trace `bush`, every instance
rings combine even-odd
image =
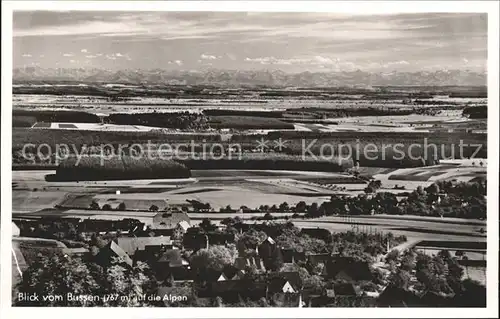
[[[94,210],[99,210],[100,208],[98,203],[94,200],[93,200],[90,205],[89,208],[89,209]]]
[[[269,212],[267,213],[263,216],[263,220],[273,220],[274,218]]]

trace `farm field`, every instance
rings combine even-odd
[[[485,122],[464,118],[457,114],[452,113],[436,116],[420,115],[398,116],[375,116],[344,118],[332,118],[324,121],[331,121],[336,123],[307,123],[301,122],[300,118],[285,122],[275,118],[261,118],[254,116],[241,117],[233,116],[211,116],[209,122],[211,129],[204,129],[208,132],[216,130],[227,131],[234,129],[252,134],[265,134],[275,131],[333,132],[370,132],[427,133],[432,132],[439,128],[452,131],[455,129],[464,131],[463,127],[477,125],[485,129]],[[30,127],[34,129],[62,129],[67,130],[133,132],[147,132],[155,130],[165,130],[174,131],[184,134],[190,132],[153,126],[135,125],[105,124],[101,123],[37,122]]]
[[[180,185],[193,183],[197,180],[193,178],[165,179],[146,179],[124,180],[89,181],[61,182],[46,181],[46,176],[49,176],[55,173],[55,171],[49,170],[35,170],[37,171],[29,170],[12,171],[13,176],[12,179],[18,187],[59,187],[63,188],[72,187],[70,188],[77,187],[81,188],[90,187],[94,188],[103,187],[121,187],[125,188],[137,186],[138,187],[159,187],[154,185],[160,185],[163,187],[176,187]]]
[[[13,210],[23,211],[28,212],[48,207],[53,207],[59,203],[63,199],[67,192],[61,191],[21,191],[13,190],[12,195],[12,204]]]
[[[43,191],[43,188],[50,190],[62,187],[70,193],[79,193],[81,189],[86,189],[87,198],[82,204],[86,209],[93,199],[107,199],[134,201],[151,201],[149,205],[143,204],[148,207],[156,200],[163,199],[170,203],[185,204],[187,199],[210,203],[217,210],[228,205],[234,207],[247,206],[251,208],[255,208],[261,205],[267,205],[279,204],[285,201],[292,203],[303,201],[309,204],[313,202],[321,202],[328,199],[334,192],[325,188],[316,187],[286,178],[271,178],[263,176],[257,179],[245,179],[245,177],[223,177],[220,181],[215,177],[205,181],[193,179],[179,181],[165,180],[110,181],[96,182],[47,182],[43,180],[46,172],[42,171],[34,171],[32,175],[24,171],[15,171],[13,178],[17,184],[13,191],[16,199],[13,203],[14,210],[21,210],[24,204],[23,199],[30,198],[30,208],[46,209],[45,203],[53,204],[48,207],[53,206],[64,198],[66,192]],[[113,194],[102,194],[103,188],[121,190],[121,185],[127,185],[127,191],[119,195]],[[141,188],[140,192],[134,194],[131,188],[135,187]],[[96,190],[94,196],[89,195],[92,189]],[[32,191],[33,187],[40,188],[36,193]],[[147,188],[151,186],[152,192],[147,193]],[[23,180],[27,173],[30,178]],[[298,172],[295,176],[301,176]],[[46,196],[39,195],[46,193]]]
[[[340,94],[324,91],[304,91],[306,98],[295,98],[300,92],[284,91],[275,96],[275,92],[264,89],[233,92],[224,90],[218,97],[198,96],[186,97],[176,88],[166,96],[125,96],[115,99],[108,96],[77,94],[56,95],[44,94],[29,94],[33,90],[55,90],[84,91],[92,87],[83,83],[78,86],[17,87],[13,99],[14,107],[22,111],[61,110],[88,112],[91,120],[84,123],[68,121],[41,121],[24,130],[36,132],[48,137],[39,138],[21,129],[14,131],[16,146],[35,139],[39,142],[73,142],[77,140],[82,143],[105,142],[142,142],[151,139],[157,142],[182,142],[191,138],[242,143],[251,149],[259,135],[272,139],[280,137],[291,141],[290,149],[294,151],[300,139],[320,138],[323,143],[339,144],[350,143],[358,139],[365,143],[403,142],[408,145],[427,137],[437,143],[451,143],[462,138],[470,144],[486,136],[469,133],[473,129],[486,129],[486,120],[465,118],[462,113],[465,105],[485,105],[485,98],[453,98],[442,95],[431,98],[422,98],[420,104],[407,105],[400,99],[379,97],[375,94]],[[218,213],[219,208],[246,206],[253,209],[263,205],[295,204],[302,200],[308,205],[328,201],[332,195],[356,196],[364,193],[366,184],[343,172],[317,172],[270,169],[265,170],[241,169],[204,169],[199,162],[200,169],[191,169],[191,178],[177,179],[148,179],[71,182],[45,181],[46,176],[55,172],[48,170],[13,172],[13,217],[59,214],[72,217],[114,219],[130,216],[148,222],[154,214],[147,211],[150,206],[184,205],[189,200],[207,203],[217,212],[192,213],[190,217],[195,224],[207,217],[218,223],[224,218],[238,216],[249,220],[254,216],[263,217],[263,213],[241,214]],[[414,216],[370,215],[349,218],[333,216],[310,219],[292,219],[298,227],[320,227],[335,231],[357,230],[391,232],[411,239],[485,241],[485,235],[478,231],[486,225],[486,221]],[[487,159],[468,160],[442,160],[439,165],[411,168],[380,167],[360,167],[358,173],[381,181],[381,191],[397,194],[428,186],[439,180],[473,181],[486,176]],[[116,113],[126,114],[160,112],[185,112],[202,114],[209,109],[204,119],[214,127],[202,125],[196,128],[182,129],[130,124],[99,124],[105,116]],[[138,87],[109,84],[97,87],[99,92],[120,92],[124,89],[142,92]],[[113,211],[86,211],[92,201],[110,205]],[[21,112],[22,126],[34,120]],[[62,210],[36,212],[59,205]],[[119,203],[124,203],[128,211],[117,211]],[[166,93],[164,89],[155,88],[160,95]],[[317,98],[322,93],[330,99]],[[272,213],[276,217],[290,214]],[[64,133],[72,137],[63,139]]]
[[[174,204],[185,204],[187,199],[208,203],[217,211],[229,205],[234,208],[244,206],[255,208],[261,205],[277,205],[285,201],[292,205],[302,200],[308,204],[325,201],[333,194],[343,194],[341,192],[322,187],[310,182],[318,178],[335,178],[342,174],[336,173],[280,171],[226,170],[214,171],[195,170],[193,174],[195,177],[186,182],[149,180],[118,182],[114,181],[78,183],[73,182],[57,183],[44,181],[44,176],[52,171],[13,171],[13,180],[16,185],[13,190],[13,217],[45,215],[52,212],[33,213],[65,202],[63,206],[87,208],[94,199],[102,204],[124,202],[129,209],[141,209],[141,212],[95,211],[72,209],[62,212],[65,216],[100,218],[113,219],[133,216],[144,221],[150,220],[152,213],[146,211],[150,205],[159,203]],[[320,227],[335,231],[351,230],[357,226],[359,230],[392,232],[397,235],[405,235],[409,238],[447,240],[485,241],[486,236],[478,231],[486,225],[486,221],[412,216],[392,216],[376,215],[344,218],[332,216],[313,219],[297,219],[291,220],[299,227]],[[254,216],[263,216],[263,213],[249,214],[228,214],[214,213],[194,213],[190,215],[195,224],[205,218],[209,218],[217,222],[227,217],[239,216],[247,220]],[[351,196],[363,192],[363,184],[345,184],[346,190]],[[34,186],[39,187],[36,192],[31,191]],[[121,194],[117,195],[115,190],[121,190]],[[275,216],[286,215],[274,213]]]
[[[88,197],[82,208],[88,207],[94,198],[119,198],[123,200],[146,200],[142,207],[149,207],[155,200],[162,199],[178,204],[186,203],[186,199],[209,203],[215,210],[228,205],[236,208],[242,206],[253,208],[263,205],[277,205],[285,201],[292,205],[302,200],[308,204],[315,202],[320,204],[334,194],[339,195],[357,196],[364,193],[365,184],[346,184],[341,182],[347,175],[340,173],[260,170],[193,170],[191,178],[168,180],[138,180],[83,182],[47,182],[44,177],[54,171],[13,171],[13,209],[24,211],[51,207],[60,202],[66,193],[85,193]],[[465,176],[470,180],[485,175],[486,168],[445,164],[430,167],[379,171],[386,173],[374,174],[375,179],[381,180],[382,186],[380,190],[397,194],[402,192],[415,190],[418,186],[427,186],[438,180],[433,172],[445,172],[441,174],[447,179]],[[122,194],[116,196],[115,191],[119,189]],[[393,188],[405,186],[404,190]],[[422,175],[428,179],[423,181]],[[406,176],[404,180],[399,176]],[[148,199],[152,203],[147,205]]]
[[[486,177],[487,169],[487,159],[473,159],[475,160],[449,161],[438,165],[415,168],[407,168],[380,172],[372,175],[374,179],[382,181],[382,189],[392,189],[398,187],[404,186],[406,190],[414,190],[419,186],[426,187],[437,181],[444,180],[455,180],[461,182],[467,182],[475,180],[479,178]],[[471,165],[473,161],[476,165]],[[483,163],[482,167],[479,163]]]
[[[52,217],[57,216],[67,218],[97,219],[104,220],[114,220],[126,218],[132,218],[137,219],[150,226],[153,222],[153,217],[158,213],[154,212],[140,211],[141,212],[115,210],[111,211],[97,211],[78,209],[72,209],[62,210],[49,210],[32,213],[15,212],[13,216],[14,219],[21,218],[34,219],[44,217]],[[216,212],[212,213],[188,213],[193,225],[202,221],[203,219],[208,218],[215,223],[217,223],[226,218],[231,218],[236,215],[233,213],[223,213]],[[250,222],[252,217],[263,217],[265,213],[252,212],[250,213],[239,214],[240,218]],[[290,216],[290,213],[273,213],[273,216],[280,217]]]
[[[486,235],[479,232],[480,228],[486,227],[486,222],[484,221],[475,220],[468,223],[454,220],[448,220],[445,218],[414,219],[412,215],[406,218],[398,216],[394,218],[388,214],[383,216],[364,216],[359,218],[354,216],[345,217],[335,216],[323,216],[310,221],[314,222],[356,225],[359,227],[369,228],[370,226],[385,227],[390,227],[395,230],[403,231],[422,230],[424,229],[430,232],[452,232],[458,235],[466,235],[485,239]]]
[[[207,131],[219,130],[224,131],[229,131],[233,128],[252,134],[265,134],[275,131],[331,132],[396,132],[401,133],[424,132],[430,132],[434,130],[434,124],[426,124],[412,125],[396,120],[396,124],[383,124],[377,120],[381,117],[373,117],[373,123],[365,123],[360,120],[356,122],[340,122],[336,124],[303,123],[299,120],[295,122],[289,123],[281,122],[274,119],[269,119],[262,121],[254,118],[242,119],[238,121],[227,118],[211,122],[212,129]],[[129,125],[90,123],[37,122],[30,127],[33,129],[57,129],[72,130],[95,131],[140,132],[147,132],[155,130],[165,130],[176,131],[183,134],[188,132],[160,127],[137,125]],[[444,120],[443,123],[449,122],[449,120]],[[262,126],[262,129],[257,128]]]
[[[472,232],[462,232],[450,233],[445,230],[448,229],[448,225],[437,224],[430,230],[428,230],[424,227],[415,228],[390,226],[377,224],[372,225],[372,232],[378,231],[379,232],[390,232],[397,236],[404,235],[409,239],[426,239],[451,241],[456,240],[479,241],[486,241],[486,236],[477,236]],[[343,232],[356,229],[350,223],[340,223],[311,220],[295,220],[291,220],[297,227],[304,228],[313,228],[320,227],[335,232]],[[357,229],[361,232],[365,231],[369,231],[370,227],[369,225],[364,228],[359,225]]]
[[[192,177],[188,179],[165,179],[167,180],[158,179],[132,180],[137,183],[146,185],[149,184],[163,185],[176,184],[183,182],[190,183],[188,182],[232,179],[236,180],[245,179],[272,178],[272,177],[300,179],[327,179],[346,178],[350,177],[344,173],[308,171],[263,170],[240,170],[236,169],[210,170],[196,170],[191,170]],[[54,170],[17,170],[12,172],[13,176],[12,178],[13,182],[45,182],[46,175],[54,174]],[[77,186],[86,185],[95,185],[100,183],[104,185],[103,182],[66,182],[62,183],[46,182],[52,185],[67,185],[80,184]],[[122,186],[126,187],[133,186],[136,183],[126,184],[130,181],[125,181]],[[113,181],[105,181],[107,183]]]
[[[304,92],[284,90],[283,95],[274,96],[269,89],[251,89],[235,91],[212,89],[216,95],[185,96],[179,87],[171,88],[167,87],[161,88],[153,87],[149,90],[135,86],[111,85],[92,85],[81,83],[77,85],[55,85],[45,84],[41,86],[19,84],[14,87],[13,108],[23,111],[56,111],[66,110],[86,112],[103,117],[111,114],[150,113],[155,112],[162,113],[185,112],[200,114],[208,110],[217,111],[232,111],[249,112],[245,115],[234,116],[227,112],[214,112],[206,118],[212,129],[245,131],[250,134],[260,134],[272,131],[337,132],[394,132],[403,133],[457,130],[465,131],[465,127],[486,128],[486,121],[469,119],[462,116],[462,111],[465,106],[486,105],[486,98],[454,98],[442,94],[435,98],[420,99],[418,104],[407,104],[403,102],[405,95],[400,93],[401,98],[379,97],[373,91],[368,94],[338,93],[320,89],[316,91],[308,90]],[[141,125],[118,125],[83,123],[37,123],[32,127],[71,130],[123,131],[145,131],[157,129],[153,124],[151,128]],[[385,116],[347,116],[336,116],[335,110],[361,110],[369,110],[368,114],[378,111],[387,112]],[[168,92],[157,96],[135,96],[129,92],[120,96],[123,89],[144,93]],[[265,112],[283,113],[275,116],[258,116]],[[55,91],[58,95],[44,94],[44,90],[48,92]],[[295,98],[302,93],[308,98]],[[405,113],[393,113],[404,109]],[[71,94],[72,90],[79,94]]]
[[[365,13],[307,12],[189,12],[156,9],[148,12],[120,11],[114,11],[14,10],[11,98],[11,150],[11,188],[12,206],[3,214],[11,214],[12,307],[33,307],[326,308],[469,308],[479,315],[492,305],[486,285],[486,255],[497,252],[487,242],[497,235],[489,200],[495,197],[488,181],[488,158],[496,160],[496,147],[488,149],[488,121],[494,121],[487,66],[489,30],[485,12],[447,12]]]
[[[482,260],[486,260],[486,252],[482,252],[466,251],[466,255],[469,260],[473,260],[475,261]],[[416,248],[417,250],[426,253],[424,254],[433,255],[437,254],[442,250],[440,249],[433,249],[421,248],[417,246]],[[453,257],[456,254],[457,250],[449,249],[447,249]]]
[[[163,129],[158,127],[143,126],[139,125],[119,125],[113,124],[91,123],[67,123],[57,122],[53,123],[37,122],[32,127],[32,129],[56,129],[77,130],[100,131],[111,131],[134,132],[146,132],[159,129]]]
[[[221,109],[264,110],[277,110],[291,108],[298,108],[316,106],[336,108],[350,101],[346,100],[338,100],[332,101],[315,99],[301,100],[283,100],[264,98],[253,98],[249,96],[243,98],[240,93],[239,99],[223,98],[177,98],[155,97],[128,97],[120,101],[111,101],[106,97],[100,96],[74,95],[68,94],[63,96],[59,95],[43,94],[19,94],[14,92],[13,97],[14,106],[22,106],[26,108],[43,107],[50,108],[50,107],[87,110],[91,109],[101,113],[109,113],[119,111],[128,110],[133,112],[139,109],[149,109],[152,113],[154,110],[173,109],[182,110],[187,109],[200,111],[209,107]],[[363,100],[361,96],[353,96],[358,98],[359,104],[370,102],[368,100]],[[400,105],[397,100],[391,104],[395,107]],[[24,86],[15,84],[14,88],[20,88]],[[480,103],[483,99],[473,99]],[[65,90],[62,85],[58,90]],[[109,90],[110,86],[102,89]],[[385,103],[378,103],[382,105]]]
[[[402,133],[415,132],[417,131],[422,132],[430,132],[429,129],[426,130],[421,128],[430,128],[432,127],[432,125],[417,127],[406,126],[393,124],[394,125],[387,125],[383,126],[380,124],[372,123],[374,124],[368,124],[361,122],[352,123],[346,122],[345,123],[341,122],[337,124],[315,124],[295,122],[295,130],[303,131],[316,132],[398,132]]]
[[[454,231],[450,229],[451,225],[437,221],[433,222],[412,222],[407,224],[399,218],[393,219],[391,217],[381,218],[375,218],[371,223],[355,224],[343,221],[343,217],[331,217],[336,219],[332,220],[310,219],[288,219],[296,226],[300,228],[322,228],[334,232],[358,231],[371,233],[379,232],[392,233],[396,236],[404,235],[410,240],[428,240],[453,241],[486,242],[486,236],[482,235],[478,232],[479,226],[464,226],[458,231]],[[221,219],[211,217],[206,214],[201,216],[193,216],[192,223],[197,224],[201,222],[203,218],[208,217],[212,218],[214,223],[219,224]],[[264,221],[251,221],[251,223],[261,223]]]
[[[394,216],[376,216],[372,218],[364,217],[357,218],[353,217],[347,219],[344,217],[324,217],[316,219],[288,219],[300,228],[314,228],[318,227],[327,229],[333,232],[342,232],[353,230],[372,232],[390,232],[397,236],[404,235],[410,240],[468,241],[471,242],[486,242],[486,236],[479,232],[480,226],[476,225],[456,224],[451,224],[445,219],[434,219],[434,221],[425,221],[405,220],[404,217]],[[72,209],[63,211],[49,211],[37,213],[13,212],[13,218],[38,218],[44,216],[62,216],[76,218],[111,219],[130,218],[135,218],[147,223],[152,221],[152,216],[156,213],[148,212],[114,211],[95,211],[85,210]],[[205,218],[210,218],[217,225],[223,218],[238,216],[243,219],[249,219],[254,216],[263,216],[263,213],[234,214],[222,213],[193,213],[189,214],[193,224],[198,224]],[[272,213],[276,216],[283,216],[288,214],[278,213]],[[261,223],[258,221],[250,221],[250,223]]]

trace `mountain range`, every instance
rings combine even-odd
[[[329,72],[316,72],[288,73],[278,70],[223,70],[213,69],[201,71],[184,71],[155,69],[151,70],[122,70],[118,71],[90,68],[49,68],[28,67],[13,69],[13,83],[34,81],[51,82],[107,83],[159,85],[163,84],[204,85],[227,86],[231,87],[246,86],[305,87],[371,86],[483,86],[487,84],[487,74],[464,70],[445,70],[433,71],[372,73],[359,70],[353,71]]]

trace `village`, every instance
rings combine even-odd
[[[27,276],[23,274],[34,261],[44,257],[49,264],[53,255],[63,256],[58,262],[72,260],[85,264],[97,265],[105,273],[117,265],[124,270],[139,269],[149,280],[154,288],[136,285],[137,293],[117,294],[115,302],[127,304],[131,302],[168,306],[200,306],[245,305],[295,307],[441,305],[454,303],[460,297],[456,293],[429,289],[429,283],[418,279],[416,265],[419,258],[433,264],[433,259],[417,251],[405,237],[382,232],[364,233],[357,230],[335,233],[323,228],[296,228],[292,222],[276,222],[264,218],[259,221],[246,221],[237,216],[213,224],[207,217],[201,221],[190,220],[189,214],[194,208],[184,205],[177,207],[167,207],[161,212],[157,206],[149,208],[152,217],[148,223],[131,218],[109,220],[69,216],[50,216],[32,220],[20,219],[13,221],[13,281],[22,287]],[[449,252],[442,252],[440,262],[461,269],[460,263],[466,262],[463,252],[452,257]],[[64,304],[89,301],[84,299],[58,300]],[[447,279],[448,271],[431,275]],[[106,297],[97,296],[93,302],[106,302]],[[403,266],[408,278],[400,280]],[[455,274],[459,282],[462,278],[463,270]],[[20,300],[20,305],[29,305],[30,301]],[[290,209],[281,204],[278,210]],[[89,209],[97,209],[94,202]],[[202,206],[201,211],[206,211],[209,207]],[[408,257],[413,265],[407,266]],[[107,291],[106,295],[113,295],[113,291]],[[43,271],[38,264],[36,271]],[[116,207],[123,209],[123,204]]]

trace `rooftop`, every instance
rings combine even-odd
[[[117,240],[117,244],[129,255],[134,255],[137,250],[144,250],[148,246],[172,246],[172,239],[168,236],[160,236],[158,237],[119,237]]]

